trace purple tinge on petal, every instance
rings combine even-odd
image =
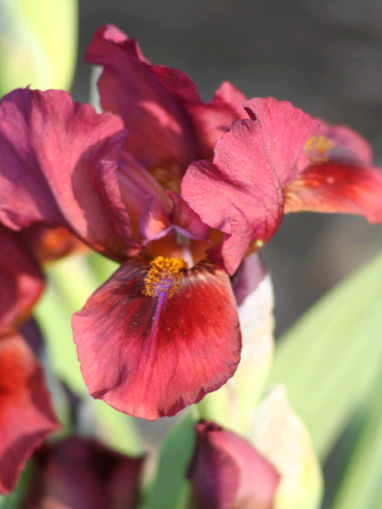
[[[328,151],[327,155],[330,162],[336,163],[371,166],[372,162],[372,158],[373,156],[370,144],[360,135],[355,131],[348,127],[343,125],[331,125],[322,121],[317,132],[317,136],[322,136],[333,142],[333,147]]]
[[[255,119],[259,122],[260,126],[261,135],[264,141],[265,150],[272,164],[283,187],[293,180],[300,170],[307,165],[308,161],[303,149],[306,143],[313,134],[317,132],[320,124],[318,120],[311,117],[300,109],[295,107],[287,101],[279,101],[273,98],[255,98],[248,101],[245,106],[251,118]]]
[[[135,509],[138,501],[139,489],[139,478],[141,473],[143,458],[131,458],[110,449],[95,440],[72,437],[44,447],[36,454],[33,472],[23,504],[23,509],[35,509],[45,507],[51,509]]]
[[[201,421],[196,426],[197,439],[196,448],[189,475],[192,485],[195,509],[230,509],[234,507],[240,509],[273,509],[275,494],[280,480],[280,476],[272,465],[244,439],[232,432],[225,430],[216,424],[209,422]]]
[[[232,376],[240,359],[241,340],[235,301],[227,274],[209,263],[202,263],[189,270],[177,271],[171,269],[171,265],[179,268],[185,263],[176,259],[159,257],[154,259],[150,267],[136,261],[128,261],[100,288],[89,299],[82,310],[74,315],[72,324],[83,376],[90,393],[119,410],[134,416],[152,420],[164,415],[173,415],[186,406],[200,400],[205,394],[218,388]],[[163,270],[156,271],[155,267],[162,264]]]
[[[233,123],[230,130],[216,144],[213,162],[199,161],[192,163],[188,168],[182,183],[182,197],[207,225],[225,233],[220,253],[227,271],[231,274],[235,272],[248,248],[252,243],[260,248],[275,233],[281,221],[283,212],[283,195],[279,180],[265,150],[260,125],[257,121],[247,119]],[[218,257],[215,248],[214,255]]]
[[[32,316],[18,329],[20,333],[23,337],[29,347],[36,356],[40,356],[44,349],[44,339],[36,319]]]
[[[253,253],[243,260],[240,265],[232,280],[232,286],[238,307],[242,304],[248,295],[255,291],[259,284],[267,274],[267,270],[259,253]]]
[[[200,218],[189,206],[180,195],[171,191],[167,191],[172,201],[173,207],[171,214],[171,218],[175,228],[178,232],[187,237],[198,240],[208,240],[209,230],[208,226],[203,223]]]
[[[182,104],[186,100],[200,100],[194,84],[187,76],[179,71],[165,67],[151,65],[143,56],[136,41],[128,37],[111,24],[98,29],[88,49],[85,58],[87,62],[104,67],[98,82],[101,104],[104,110],[119,114],[123,119],[130,133],[125,146],[138,162],[149,168],[156,167],[172,168],[174,176],[179,175],[179,171],[195,158],[196,148],[196,140],[189,118]]]
[[[100,163],[100,159],[115,160],[126,136],[121,119],[110,114],[98,114],[91,106],[72,102],[68,94],[62,91],[52,90],[43,92],[26,89],[18,89],[5,96],[0,103],[0,150],[2,157],[0,168],[0,219],[8,228],[19,229],[36,222],[46,226],[66,226],[92,247],[116,259],[121,259],[123,253],[130,248],[127,211],[123,214],[121,203],[110,203],[117,198],[116,193],[104,197],[103,189],[97,188],[98,179],[95,166]],[[116,232],[116,221],[120,226]]]
[[[28,317],[34,304],[41,294],[45,286],[42,274],[30,248],[30,246],[21,232],[14,232],[0,225],[0,289],[0,332],[3,332],[7,327],[21,322]]]
[[[46,389],[41,370],[35,357],[21,336],[16,333],[11,333],[0,336],[0,473],[0,492],[9,493],[14,487],[24,465],[33,452],[48,435],[59,428],[58,423],[53,412],[48,393]]]

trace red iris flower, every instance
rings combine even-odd
[[[230,129],[216,144],[212,161],[196,161],[189,166],[182,183],[182,196],[206,224],[222,232],[224,236],[222,244],[211,251],[209,256],[216,261],[222,261],[229,273],[234,273],[247,250],[255,250],[264,245],[278,228],[284,213],[304,211],[352,213],[363,215],[371,222],[382,222],[382,170],[372,166],[370,146],[362,137],[345,126],[331,126],[312,118],[288,102],[278,101],[272,98],[264,99],[257,98],[247,101],[244,105],[250,118],[234,122]],[[217,197],[213,200],[208,199],[212,192]]]
[[[280,475],[267,459],[257,452],[249,442],[234,433],[224,429],[214,423],[202,421],[196,425],[197,438],[196,448],[189,475],[192,485],[195,509],[229,509],[233,507],[240,509],[272,509],[274,505],[275,494],[280,480]]]
[[[0,300],[0,463],[0,493],[9,493],[15,485],[18,477],[30,455],[40,445],[44,438],[59,427],[53,411],[40,366],[37,359],[23,338],[14,328],[27,318],[44,285],[40,271],[28,244],[22,234],[9,231],[0,225],[0,242],[1,246],[0,257],[0,285],[1,289]]]
[[[143,458],[131,458],[110,449],[95,440],[72,437],[49,445],[45,445],[38,450],[34,458],[34,467],[22,508],[27,509],[34,509],[45,507],[52,509],[68,508],[73,509],[83,509],[87,508],[96,509],[134,509],[137,505],[139,490],[139,480],[143,462]]]
[[[243,107],[246,98],[229,83],[223,84],[209,104],[202,102],[192,81],[180,71],[150,64],[143,56],[137,44],[113,26],[99,29],[89,48],[86,60],[104,67],[98,83],[101,107],[109,112],[98,114],[90,106],[73,103],[65,92],[16,90],[0,102],[0,148],[4,163],[0,169],[0,220],[10,228],[20,229],[34,225],[53,227],[64,226],[95,250],[121,263],[115,274],[90,297],[83,309],[73,317],[73,330],[83,376],[91,394],[123,412],[150,419],[173,414],[224,384],[234,373],[240,358],[240,334],[236,306],[228,274],[233,273],[246,253],[257,248],[273,234],[282,218],[285,187],[309,165],[304,146],[319,152],[311,140],[318,128],[318,122],[289,104],[270,100],[252,100],[247,103],[248,119],[231,122],[247,115]]]

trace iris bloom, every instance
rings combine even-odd
[[[189,474],[192,484],[195,509],[228,509],[232,508],[243,509],[270,509],[274,507],[275,494],[280,481],[280,475],[268,460],[257,451],[248,441],[232,432],[224,429],[215,423],[202,421],[196,425],[196,449]]]
[[[0,286],[2,290],[0,298],[0,461],[0,493],[9,493],[15,485],[19,475],[29,457],[47,435],[58,429],[59,426],[54,414],[41,369],[37,359],[22,336],[15,328],[29,315],[44,286],[39,268],[28,243],[22,234],[9,231],[0,225],[0,242],[1,246],[0,257]]]
[[[84,439],[73,436],[50,445],[46,444],[34,454],[34,467],[23,505],[23,509],[34,509],[45,507],[52,509],[70,508],[75,509],[91,508],[96,509],[134,509],[137,505],[139,492],[138,485],[144,458],[131,458],[112,450],[93,439]]]
[[[98,83],[101,107],[109,113],[96,113],[89,105],[75,104],[65,92],[18,90],[5,97],[0,104],[0,145],[3,161],[0,171],[0,220],[10,228],[21,229],[34,225],[67,228],[93,249],[121,263],[120,268],[89,299],[82,310],[73,316],[73,330],[83,377],[91,394],[123,412],[150,419],[173,414],[224,384],[234,374],[240,358],[241,341],[236,305],[229,278],[246,254],[259,248],[275,231],[282,218],[286,190],[309,164],[309,154],[319,123],[292,105],[272,100],[253,100],[246,103],[243,95],[227,82],[221,86],[210,103],[202,102],[192,81],[180,71],[150,64],[143,56],[137,44],[111,25],[98,30],[87,52],[86,60],[104,67]],[[359,181],[365,182],[377,171],[369,170]]]

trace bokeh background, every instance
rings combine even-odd
[[[344,123],[350,125],[369,139],[375,151],[375,161],[382,165],[382,2],[378,0],[333,0],[329,1],[269,0],[195,0],[186,2],[170,0],[111,1],[94,0],[80,3],[79,56],[72,93],[77,101],[88,101],[90,67],[81,60],[97,26],[108,22],[115,23],[130,36],[138,39],[146,57],[153,62],[178,68],[189,74],[196,83],[204,99],[209,100],[222,80],[229,80],[248,96],[273,96],[279,99],[286,99],[313,115],[324,118],[332,123]],[[276,299],[277,334],[281,334],[306,309],[341,278],[372,257],[381,245],[381,228],[356,217],[310,214],[286,216],[278,233],[262,252],[273,277]]]

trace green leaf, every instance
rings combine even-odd
[[[352,507],[359,509],[381,509],[382,505],[382,400],[382,394],[381,390],[382,382],[382,370],[368,402],[368,406],[363,417],[363,421],[348,464],[337,493],[332,509],[344,509]]]
[[[194,425],[194,420],[190,411],[185,417],[174,426],[164,441],[160,451],[158,467],[155,477],[143,501],[142,509],[176,509],[180,507],[184,507],[183,503],[188,493],[188,484],[186,480],[186,474],[194,449],[195,440]]]
[[[332,290],[307,312],[285,335],[278,346],[271,376],[271,381],[283,383],[286,387],[289,399],[293,408],[306,424],[319,455],[324,458],[343,429],[349,418],[362,402],[373,384],[379,370],[382,353],[381,331],[382,327],[382,254],[367,266]]]
[[[4,94],[15,88],[29,85],[33,88],[54,88],[69,89],[71,84],[76,60],[77,38],[77,0],[0,0],[0,95]]]

